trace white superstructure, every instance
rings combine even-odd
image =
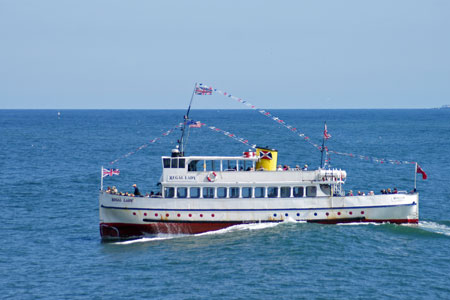
[[[418,193],[408,193],[355,196],[344,196],[343,186],[347,176],[345,171],[337,169],[302,170],[298,168],[283,170],[276,169],[276,149],[257,148],[257,152],[247,152],[242,156],[183,156],[175,150],[171,157],[162,157],[162,173],[159,192],[149,197],[124,196],[100,191],[100,231],[103,239],[118,238],[132,238],[148,234],[163,233],[196,233],[215,230],[237,224],[261,222],[279,222],[289,218],[293,220],[324,223],[363,222],[418,223]]]

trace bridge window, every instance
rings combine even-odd
[[[163,160],[163,164],[164,168],[170,168],[170,160],[171,162],[170,158],[164,158]]]
[[[255,198],[264,198],[265,196],[265,188],[263,187],[256,187],[255,190]]]
[[[268,197],[270,198],[274,198],[278,197],[278,187],[268,187]]]
[[[242,190],[242,197],[245,198],[251,198],[252,196],[252,188],[250,187],[243,187]]]
[[[184,158],[180,158],[179,160],[179,164],[178,167],[181,168],[185,168],[185,159]]]
[[[185,187],[178,187],[177,190],[177,198],[186,198],[187,196],[187,188]]]
[[[227,188],[225,187],[218,187],[217,190],[217,197],[220,198],[226,198],[227,196]]]
[[[296,197],[303,197],[304,195],[304,189],[305,188],[301,187],[298,186],[293,188],[293,196]]]
[[[198,187],[191,187],[190,190],[190,198],[200,198],[200,188]]]
[[[178,168],[178,159],[177,158],[173,158],[172,160],[171,167],[174,168]]]
[[[210,187],[204,187],[203,190],[203,198],[214,198],[214,188]]]
[[[306,189],[306,196],[309,197],[315,197],[317,194],[317,187],[315,186],[308,186]]]
[[[165,194],[164,192],[165,198],[173,198],[174,196],[174,188],[172,187],[166,187],[165,190]]]
[[[290,197],[291,195],[291,188],[289,187],[281,187],[280,190],[280,196],[284,198]]]

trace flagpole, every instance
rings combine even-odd
[[[415,165],[415,169],[414,184],[414,191],[416,191],[417,174],[417,167],[418,165],[416,161]]]
[[[101,191],[103,191],[103,166],[101,166]]]
[[[323,160],[324,150],[325,136],[325,132],[323,135],[323,140],[321,152],[321,159],[320,168],[323,168]],[[326,127],[326,123],[325,121],[325,125]]]

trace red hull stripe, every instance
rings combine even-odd
[[[161,233],[176,234],[194,234],[217,230],[240,224],[258,223],[260,222],[209,222],[163,222],[159,221],[146,224],[107,223],[100,223],[100,233],[103,239],[121,239],[138,238],[143,236]],[[412,223],[417,224],[419,219],[397,219],[375,220],[360,218],[346,218],[344,219],[332,219],[308,220],[308,222],[327,224],[367,222],[374,223],[392,223],[397,224]]]
[[[102,208],[112,209],[133,210],[138,210],[159,211],[188,211],[192,212],[197,211],[206,211],[210,212],[223,211],[254,211],[252,212],[259,211],[301,211],[324,210],[328,210],[337,209],[341,210],[354,209],[381,208],[393,207],[410,206],[414,206],[418,204],[414,200],[412,203],[406,204],[392,205],[370,206],[341,207],[329,208],[330,207],[318,208],[285,208],[263,209],[172,209],[150,208],[141,208],[119,207],[101,205]]]

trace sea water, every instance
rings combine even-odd
[[[450,112],[443,110],[275,110],[270,112],[298,130],[296,134],[254,110],[193,110],[190,117],[208,125],[190,130],[186,150],[186,155],[240,155],[250,147],[207,127],[214,126],[257,145],[278,149],[279,164],[319,167],[321,152],[297,134],[303,133],[315,144],[321,145],[325,120],[331,137],[326,144],[330,150],[353,155],[330,154],[331,167],[345,169],[348,174],[346,190],[366,192],[396,187],[400,190],[411,191],[414,187],[415,165],[383,163],[379,160],[417,161],[428,175],[427,181],[417,177],[417,189],[420,194],[420,221],[418,225],[371,224],[321,225],[288,220],[284,223],[240,225],[218,231],[194,235],[158,235],[132,241],[102,243],[99,235],[98,200],[101,166],[119,168],[121,175],[104,178],[104,186],[115,186],[122,191],[131,191],[135,182],[143,193],[156,190],[161,172],[160,156],[170,154],[180,136],[179,129],[162,135],[182,121],[183,110],[62,110],[59,115],[57,110],[0,110],[0,168],[2,225],[0,265],[0,299],[247,299],[333,299],[352,298],[441,299],[450,297],[450,172],[448,150],[450,146]],[[358,155],[369,156],[370,160],[360,159]]]

